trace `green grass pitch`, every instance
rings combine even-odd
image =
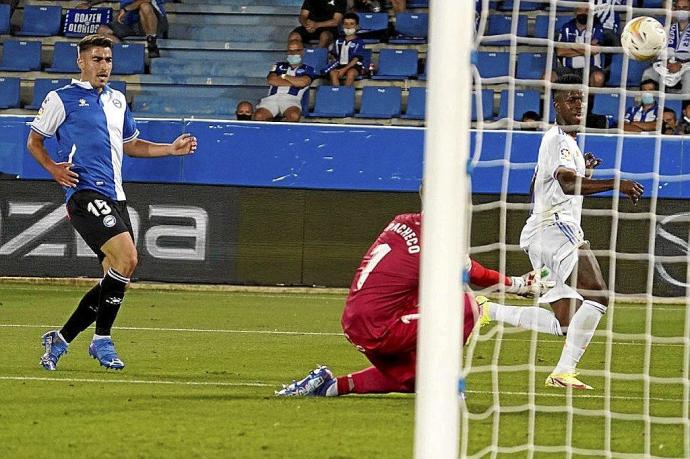
[[[0,457],[85,457],[378,458],[411,458],[415,399],[411,395],[351,396],[332,399],[276,399],[272,392],[282,384],[303,376],[317,364],[328,364],[338,375],[366,367],[367,362],[340,334],[340,315],[344,299],[341,295],[271,294],[130,290],[117,321],[114,339],[127,368],[121,372],[106,371],[86,354],[92,329],[76,339],[54,373],[39,368],[41,334],[63,323],[87,288],[0,283]],[[612,381],[610,405],[606,406],[603,378],[586,373],[606,367],[604,339],[597,336],[581,363],[584,379],[598,390],[573,394],[573,431],[566,430],[567,412],[557,410],[567,405],[565,392],[543,388],[544,371],[535,373],[535,403],[552,407],[554,412],[538,412],[530,429],[529,411],[509,410],[529,402],[529,376],[527,371],[501,371],[496,394],[488,371],[472,372],[467,382],[469,410],[476,419],[470,420],[468,451],[474,454],[491,444],[493,416],[489,410],[496,399],[508,411],[501,413],[498,443],[503,449],[523,445],[532,434],[537,445],[563,446],[571,434],[573,448],[604,449],[604,416],[582,416],[580,410],[595,410],[673,418],[684,417],[684,385],[650,383],[650,403],[645,405],[643,381]],[[646,357],[643,341],[616,339],[611,350],[613,372],[640,374],[647,358],[652,376],[682,378],[686,367],[683,344],[658,343]],[[688,432],[682,421],[669,424],[652,422],[649,453],[655,456],[684,457]],[[611,449],[621,454],[644,454],[645,422],[615,418],[611,420]],[[683,337],[686,317],[683,305],[654,306],[652,333],[656,336]],[[527,363],[530,355],[530,333],[505,333],[500,346],[499,363],[507,366]],[[619,304],[612,317],[615,333],[645,333],[645,306]],[[538,370],[555,364],[561,351],[562,339],[541,336],[534,356]],[[473,366],[490,368],[497,344],[495,339],[478,342],[473,357]],[[535,454],[535,457],[564,457],[561,452]],[[526,451],[516,451],[499,457],[526,457]]]

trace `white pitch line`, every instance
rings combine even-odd
[[[343,333],[328,332],[291,331],[271,330],[247,330],[225,329],[178,328],[154,327],[133,327],[121,326],[123,327],[115,327],[120,330],[139,331],[179,332],[184,333],[206,333],[239,334],[274,335],[303,336],[327,336],[342,337]],[[25,328],[50,329],[61,328],[57,325],[12,324],[0,324],[0,328]],[[646,346],[646,343],[636,342],[614,341],[615,346]],[[539,344],[553,344],[562,345],[563,340],[540,339]],[[671,343],[653,343],[652,346],[673,347],[684,347],[683,344]],[[501,341],[511,342],[531,342],[531,339],[515,338],[502,338]],[[595,340],[589,344],[601,345],[605,344],[605,341]],[[492,339],[480,342],[496,341]]]
[[[278,385],[256,382],[224,382],[202,381],[186,381],[164,380],[137,380],[115,379],[76,378],[37,377],[19,376],[0,376],[0,380],[21,381],[35,381],[58,382],[96,383],[112,383],[131,384],[154,385],[173,385],[196,386],[220,386],[243,387],[274,387]]]
[[[230,382],[196,381],[156,380],[99,379],[93,378],[69,378],[47,377],[13,376],[0,376],[0,380],[13,381],[61,382],[82,383],[134,384],[143,385],[213,386],[236,387],[278,387],[278,384],[271,384],[260,382]],[[571,397],[579,399],[605,399],[606,395],[586,394],[581,394],[573,393]],[[608,399],[615,400],[638,401],[644,401],[643,397],[618,396],[612,395]],[[672,403],[685,402],[683,399],[655,397],[649,397],[650,401],[668,402]],[[553,393],[538,393],[533,394],[539,397],[566,398],[565,392]],[[527,392],[513,391],[501,391],[499,395],[526,396],[531,395]],[[493,395],[492,391],[468,390],[465,393],[485,395]]]

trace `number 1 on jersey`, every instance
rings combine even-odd
[[[384,243],[377,246],[373,249],[371,253],[371,257],[369,261],[361,273],[357,283],[357,290],[360,290],[366,281],[369,275],[386,255],[392,250],[389,244]]]

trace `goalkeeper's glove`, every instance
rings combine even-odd
[[[548,277],[550,271],[546,268],[543,268],[539,271],[531,271],[519,277],[510,277],[512,285],[506,287],[506,292],[515,294],[529,298],[542,295],[555,285],[555,281],[545,281],[544,278]]]

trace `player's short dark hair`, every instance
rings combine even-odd
[[[573,85],[577,85],[582,86],[583,82],[582,78],[578,75],[573,73],[567,73],[561,76],[560,76],[556,83],[561,84]],[[559,88],[554,90],[554,96],[558,97],[562,94],[564,94],[572,90],[572,88]]]
[[[79,53],[89,49],[93,47],[98,47],[111,48],[112,50],[113,45],[113,41],[109,38],[103,35],[94,34],[86,36],[79,41],[78,45]]]
[[[343,20],[348,19],[353,19],[357,25],[358,23],[359,25],[359,15],[350,11],[343,16]]]
[[[658,82],[652,79],[646,79],[642,81],[641,80],[640,87],[641,87],[648,84],[652,84],[654,86],[655,90],[658,90],[659,86]]]

